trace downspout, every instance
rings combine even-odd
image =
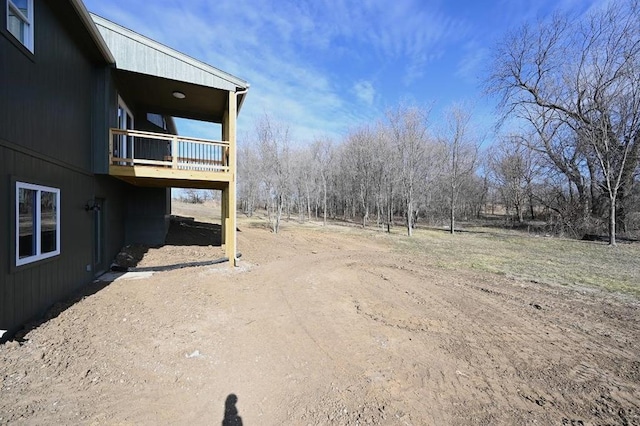
[[[237,169],[237,155],[238,151],[237,146],[237,116],[239,115],[240,109],[244,100],[244,95],[249,91],[249,87],[248,83],[246,88],[242,90],[238,90],[235,92],[236,96],[236,103],[239,96],[242,96],[242,101],[239,103],[237,103],[236,110],[236,117],[233,118],[236,122],[235,128],[236,134],[234,138],[236,146],[234,147],[235,151],[235,155],[233,156],[233,160],[234,164],[232,166],[235,173],[234,180],[233,184],[235,185],[234,195],[237,203],[237,180],[238,176]],[[234,217],[233,222],[237,228],[237,204],[234,202],[235,208],[231,213]],[[237,229],[234,229],[232,234],[233,236],[234,242],[233,246],[237,249]],[[234,256],[233,262],[233,266],[238,267],[238,257]]]
[[[247,84],[246,88],[241,90],[238,90],[235,92],[237,96],[245,95],[248,91],[251,85]],[[242,96],[241,99],[240,103],[237,106],[237,114],[239,114],[241,108],[244,102],[244,100],[245,96]]]

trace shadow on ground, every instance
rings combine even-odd
[[[97,293],[113,282],[97,280],[82,287],[73,294],[70,298],[56,303],[51,306],[42,317],[27,323],[20,329],[14,333],[6,336],[0,341],[9,340],[14,340],[23,343],[27,334],[41,325],[57,317],[63,312],[85,298]]]
[[[141,267],[133,267],[128,269],[129,272],[156,272],[169,271],[189,267],[208,266],[226,262],[229,260],[227,257],[222,257],[217,259],[211,260],[202,261],[186,262],[168,265],[159,266]],[[237,257],[240,257],[240,253],[238,253]]]
[[[177,216],[172,216],[170,225],[164,245],[185,246],[222,246],[221,233],[221,225],[196,221],[192,218]]]
[[[242,426],[242,418],[238,414],[238,410],[236,406],[238,398],[235,394],[229,394],[226,399],[225,404],[225,408],[224,417],[222,421],[222,426]]]
[[[177,216],[172,216],[168,233],[164,245],[185,246],[221,246],[221,225],[196,221],[192,218]],[[22,343],[29,332],[50,320],[55,318],[67,309],[83,299],[98,292],[113,282],[115,276],[106,274],[101,280],[100,276],[93,282],[81,287],[67,299],[56,303],[49,307],[43,316],[26,324],[20,330],[5,334],[0,341],[15,340]],[[113,272],[152,272],[173,270],[187,267],[212,265],[229,260],[225,258],[181,263],[156,267],[146,267],[136,268],[136,266],[148,251],[149,247],[144,245],[137,244],[127,246],[118,254],[111,267]]]
[[[221,225],[196,221],[192,218],[177,216],[172,216],[169,230],[166,239],[165,246],[189,246],[222,247],[221,234]],[[228,257],[222,257],[217,259],[179,263],[161,266],[141,267],[137,267],[137,263],[143,258],[141,256],[134,265],[129,266],[127,270],[131,272],[162,271],[168,271],[187,267],[206,266],[222,263],[228,261]]]

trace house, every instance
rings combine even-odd
[[[168,228],[172,187],[215,189],[223,191],[222,236],[226,252],[233,265],[236,261],[235,209],[236,205],[236,118],[250,85],[244,81],[100,17],[89,14],[81,0],[0,0],[0,228],[0,335],[16,331],[20,326],[44,313],[54,303],[68,297],[105,270],[123,245],[132,243],[163,244]],[[178,136],[173,116],[220,124],[220,134],[203,139]]]

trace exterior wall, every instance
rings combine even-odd
[[[97,272],[107,270],[111,261],[125,243],[125,219],[129,190],[131,186],[110,177],[96,177],[43,157],[36,153],[28,152],[0,140],[0,223],[7,225],[0,227],[0,240],[7,249],[0,256],[0,330],[14,331],[17,327],[42,314],[54,303],[67,297],[92,280]],[[15,266],[15,180],[54,187],[60,189],[60,216],[61,252],[59,256],[18,267]],[[85,205],[96,198],[104,199],[103,214],[104,218],[102,256],[102,264],[96,266],[94,256],[94,213],[85,211]]]
[[[116,91],[112,80],[111,69],[107,67],[94,69],[94,104],[92,112],[93,131],[92,134],[92,169],[94,173],[107,175],[109,172],[108,160],[109,156],[109,134],[108,129],[117,126],[117,108],[118,100]]]
[[[125,243],[163,244],[168,230],[171,200],[169,188],[141,188],[127,184],[108,175],[108,128],[116,126],[118,97],[113,70],[87,38],[86,29],[78,19],[70,2],[34,0],[34,54],[23,48],[6,30],[6,0],[0,0],[0,247],[5,247],[0,253],[0,330],[16,331],[22,325],[40,316],[54,303],[70,296],[82,286],[90,282],[98,271],[107,269],[111,261]],[[16,267],[16,203],[15,196],[16,180],[60,189],[60,255]],[[146,113],[138,112],[135,118],[136,129],[160,131],[146,120]],[[149,156],[162,156],[162,148],[150,148]],[[101,206],[99,212],[84,207],[97,204]],[[101,261],[97,261],[96,249],[99,245]]]
[[[143,244],[155,246],[164,244],[170,221],[170,188],[153,188],[141,187],[125,184],[127,195],[125,225],[125,244]],[[138,139],[135,143],[136,157],[149,159],[162,160],[171,153],[167,145],[153,140]],[[133,109],[135,130],[147,131],[158,133],[168,133],[167,131],[148,121],[146,112]]]
[[[166,188],[143,188],[130,186],[126,214],[126,244],[136,244],[159,245],[164,244],[169,225],[170,217],[170,213],[167,209],[169,205],[170,193],[170,189]]]
[[[93,181],[92,176],[45,159],[9,148],[0,142],[0,221],[4,226],[0,226],[0,240],[4,249],[0,257],[0,329],[11,331],[33,318],[41,315],[52,304],[68,296],[81,286],[93,279],[92,264],[92,216],[83,209],[85,204],[93,192]],[[61,252],[58,256],[18,267],[15,266],[15,180],[60,188],[60,216]]]
[[[98,272],[101,270],[108,270],[111,262],[125,244],[125,227],[127,204],[127,200],[126,195],[129,191],[130,185],[108,176],[96,176],[94,182],[94,191],[95,197],[104,200],[103,213],[103,234],[104,236],[102,248],[103,252],[103,259],[102,264],[96,266],[94,272]]]
[[[40,316],[54,303],[68,297],[94,278],[94,214],[84,207],[98,196],[105,199],[104,259],[112,259],[124,242],[124,219],[128,186],[108,177],[96,178],[92,170],[95,159],[91,140],[98,134],[106,132],[103,122],[108,120],[109,91],[98,97],[100,88],[108,84],[106,67],[91,61],[85,46],[81,46],[61,22],[58,11],[50,10],[59,4],[34,0],[34,54],[27,53],[6,31],[6,1],[0,0],[0,120],[0,248],[0,319],[0,330],[16,331],[20,326]],[[16,180],[60,189],[60,254],[51,258],[16,267],[15,252],[15,184]]]
[[[84,170],[91,170],[91,112],[93,107],[91,95],[94,85],[94,65],[86,59],[80,48],[56,18],[46,2],[34,1],[34,55],[28,54],[11,42],[12,36],[6,32],[6,0],[0,0],[0,13],[3,17],[0,29],[3,35],[0,40],[0,101],[2,105],[0,117],[0,138],[38,152],[50,158],[71,164]],[[81,138],[85,143],[79,144]]]
[[[171,155],[171,148],[169,143],[163,143],[154,139],[136,138],[135,147],[136,158],[140,158],[152,160],[164,160],[167,156]],[[140,113],[135,115],[135,129],[138,130],[159,133],[169,133],[168,131],[148,121],[146,113]]]

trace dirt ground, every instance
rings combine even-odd
[[[134,272],[93,284],[75,305],[58,307],[50,319],[18,339],[0,346],[0,423],[51,424],[191,424],[298,425],[339,424],[429,425],[514,424],[590,425],[601,424],[640,425],[640,305],[637,299],[589,289],[544,285],[483,272],[453,271],[430,265],[428,257],[410,256],[398,250],[382,233],[327,230],[318,225],[288,226],[277,236],[251,222],[240,223],[239,246],[243,255],[240,268],[206,263],[222,254],[221,248],[182,243],[149,250]]]

